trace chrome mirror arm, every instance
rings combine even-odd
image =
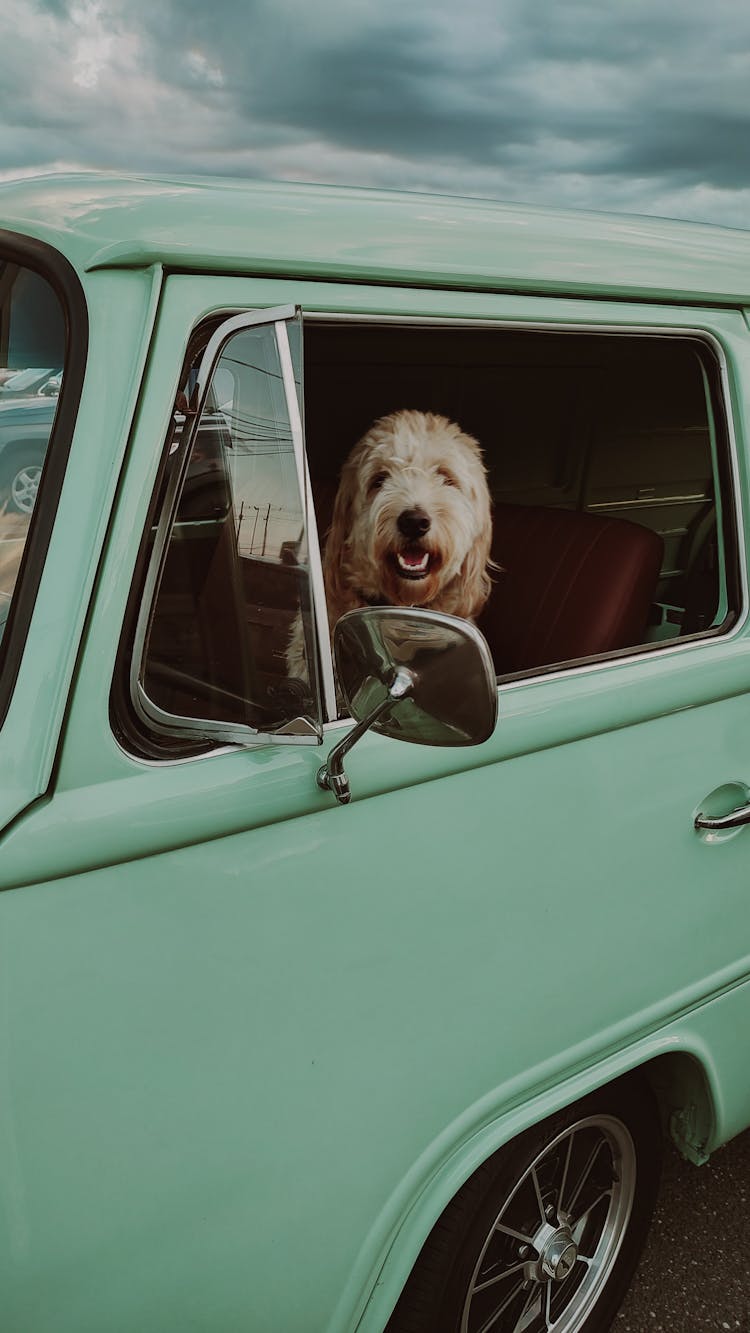
[[[350,803],[351,795],[350,783],[343,767],[345,757],[357,742],[387,709],[395,702],[405,697],[412,691],[415,681],[414,673],[402,667],[396,671],[386,696],[375,709],[352,728],[347,734],[330,752],[326,762],[317,772],[317,784],[321,789],[332,791],[340,804]]]

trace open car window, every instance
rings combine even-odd
[[[308,319],[305,329],[305,391],[306,441],[321,530],[326,530],[343,461],[374,421],[406,409],[440,414],[479,442],[492,495],[491,592],[476,618],[491,647],[499,681],[569,668],[579,662],[669,648],[690,638],[726,633],[736,621],[741,605],[741,580],[735,516],[734,477],[720,351],[710,339],[693,332],[576,330],[392,323]],[[419,495],[419,507],[429,510],[429,495]],[[413,503],[405,490],[404,509]]]

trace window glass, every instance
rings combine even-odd
[[[59,300],[49,283],[35,272],[17,264],[0,260],[0,631],[4,630],[23,554],[57,408],[65,354],[65,316]]]
[[[310,650],[309,558],[302,497],[275,325],[243,327],[226,342],[214,370],[199,419],[190,430],[178,412],[166,488],[180,484],[142,658],[141,681],[151,722],[170,730],[169,718],[194,718],[218,725],[208,734],[221,735],[222,727],[248,728],[264,733],[309,732],[313,711],[315,656]],[[168,502],[165,496],[160,523],[169,525]]]

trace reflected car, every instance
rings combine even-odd
[[[52,379],[58,380],[56,392],[59,392],[59,383],[61,372],[55,367],[47,368],[29,368],[21,369],[13,373],[0,384],[0,400],[11,397],[17,398],[34,394],[43,391]]]
[[[47,396],[45,388],[35,395],[6,403],[0,397],[0,508],[9,513],[31,514],[39,487],[44,459],[56,410],[56,398]],[[202,475],[210,473],[212,453],[221,439],[225,447],[231,447],[224,420],[218,412],[201,421],[193,462],[199,465],[191,468],[192,490],[196,489]],[[201,468],[200,459],[205,457],[208,461]]]
[[[54,397],[58,395],[60,391],[62,382],[62,370],[46,379],[36,391],[40,395],[48,397]]]
[[[30,514],[33,509],[40,481],[43,463],[56,409],[56,398],[36,397],[21,397],[6,404],[0,396],[0,503],[6,512]]]

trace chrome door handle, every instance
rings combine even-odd
[[[750,803],[737,808],[726,815],[717,817],[709,816],[699,812],[695,817],[694,824],[695,830],[727,830],[750,823]]]

